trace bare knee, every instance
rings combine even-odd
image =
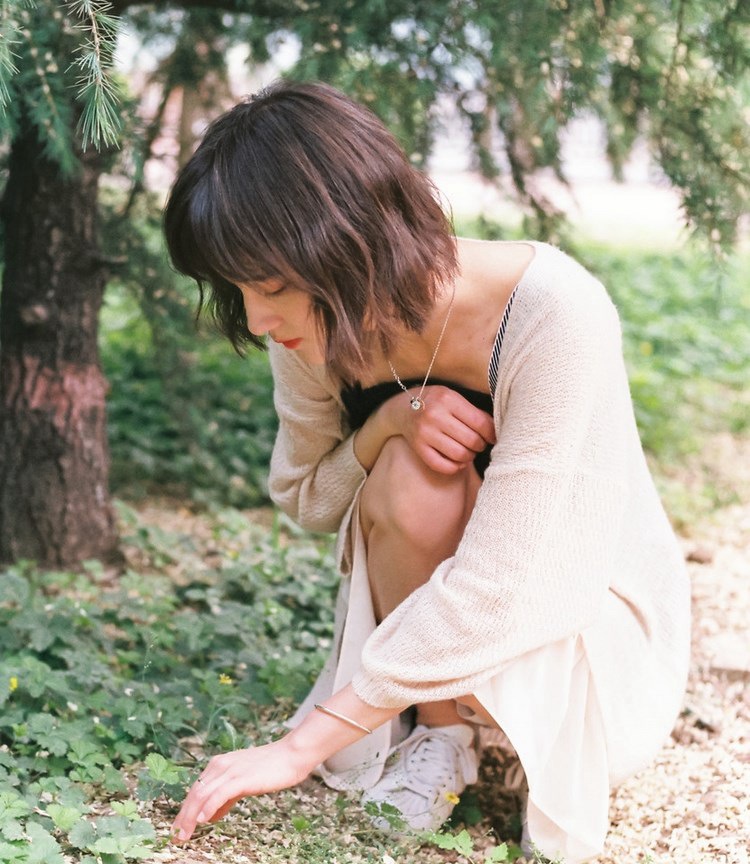
[[[366,534],[374,524],[383,530],[396,530],[409,542],[419,547],[430,547],[447,532],[452,533],[457,529],[463,530],[480,481],[471,468],[453,475],[440,474],[427,467],[416,455],[403,438],[395,436],[386,443],[364,486],[360,507],[361,521]],[[474,473],[476,485],[468,473]]]

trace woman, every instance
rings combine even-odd
[[[339,532],[338,558],[343,576],[334,652],[287,736],[271,744],[214,757],[190,790],[174,825],[180,840],[189,838],[197,823],[220,819],[240,797],[287,788],[317,770],[332,787],[364,789],[364,800],[395,804],[413,829],[440,826],[463,787],[476,778],[476,727],[483,724],[502,730],[520,759],[528,788],[523,837],[550,857],[560,855],[570,864],[597,853],[605,840],[609,786],[649,763],[667,735],[681,704],[689,654],[689,591],[680,552],[654,488],[638,439],[622,356],[618,315],[600,283],[566,255],[543,243],[481,242],[454,238],[427,179],[414,169],[374,114],[325,85],[279,83],[218,119],[175,182],[166,211],[165,229],[174,266],[198,281],[222,330],[238,348],[268,339],[280,426],[270,466],[272,499],[304,528]],[[403,730],[412,705],[417,725]]]

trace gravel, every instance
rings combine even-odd
[[[648,861],[668,864],[747,864],[750,841],[750,625],[750,505],[737,505],[721,510],[683,541],[693,586],[693,620],[692,661],[685,706],[670,738],[653,765],[613,791],[610,811],[612,826],[604,855],[597,860],[599,864],[637,864]]]

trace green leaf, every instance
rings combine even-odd
[[[21,840],[24,835],[23,828],[20,821],[31,813],[31,807],[19,796],[12,792],[0,792],[0,833],[6,840]]]
[[[68,839],[70,844],[81,850],[91,850],[97,839],[97,835],[95,827],[92,823],[85,819],[81,819],[70,831]]]
[[[92,851],[104,854],[122,854],[125,850],[125,842],[128,838],[105,837],[98,839],[92,848]]]
[[[106,817],[99,822],[100,831],[104,826],[104,822],[109,830],[109,836],[99,838],[91,850],[104,855],[121,855],[127,858],[143,858],[150,854],[152,850],[143,845],[144,841],[151,843],[155,838],[155,832],[152,825],[145,820],[140,820],[130,824],[124,821],[116,821],[116,817]]]
[[[473,841],[467,830],[463,829],[459,834],[455,835],[449,833],[435,832],[428,832],[425,839],[442,849],[458,851],[460,854],[468,856],[473,852],[474,846]]]
[[[28,601],[30,593],[30,587],[27,579],[12,570],[4,572],[0,581],[0,604],[9,604],[11,608],[24,606]]]
[[[472,853],[474,846],[473,841],[467,830],[463,829],[455,838],[456,844],[454,848],[460,853],[467,856]]]
[[[122,775],[119,770],[110,765],[104,767],[103,785],[106,790],[111,793],[120,793],[127,792],[127,787]]]
[[[496,864],[496,862],[506,862],[508,859],[508,847],[506,843],[501,843],[500,845],[493,848],[485,859],[485,864]]]
[[[55,838],[40,825],[31,821],[26,827],[26,832],[30,842],[27,860],[29,864],[65,864],[61,849]]]
[[[105,766],[110,764],[110,760],[105,751],[101,749],[101,746],[97,743],[85,738],[79,738],[70,742],[69,747],[68,757],[74,764],[85,767],[100,766]]]
[[[151,753],[146,757],[145,762],[147,768],[153,780],[161,783],[168,784],[178,783],[180,779],[180,774],[178,768],[158,753]]]
[[[66,833],[81,819],[83,812],[77,808],[64,806],[56,803],[52,803],[47,806],[46,811],[52,819],[56,828]]]
[[[57,756],[61,756],[67,753],[69,745],[68,737],[60,726],[59,720],[48,713],[35,713],[28,719],[28,735],[38,743],[40,747]],[[73,741],[71,747],[77,742]]]
[[[7,820],[13,820],[22,818],[28,815],[32,812],[31,807],[19,796],[12,792],[2,792],[0,795],[0,827]]]
[[[0,841],[0,860],[5,864],[14,864],[14,862],[27,862],[27,845],[25,842],[22,846]]]
[[[133,820],[138,818],[138,807],[137,802],[130,800],[122,802],[112,802],[112,808],[115,813],[128,819],[129,820]]]
[[[22,840],[25,836],[23,823],[16,821],[8,821],[0,830],[0,834],[7,840],[13,841],[18,840]]]

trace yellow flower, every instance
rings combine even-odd
[[[230,685],[234,683],[232,678],[228,675],[223,673],[219,677],[219,683],[223,685]]]
[[[11,676],[9,680],[9,691],[11,692],[15,691],[18,687],[18,678],[15,676]]]
[[[455,793],[450,791],[445,793],[445,797],[447,801],[454,805],[458,804],[460,800],[459,796]]]

